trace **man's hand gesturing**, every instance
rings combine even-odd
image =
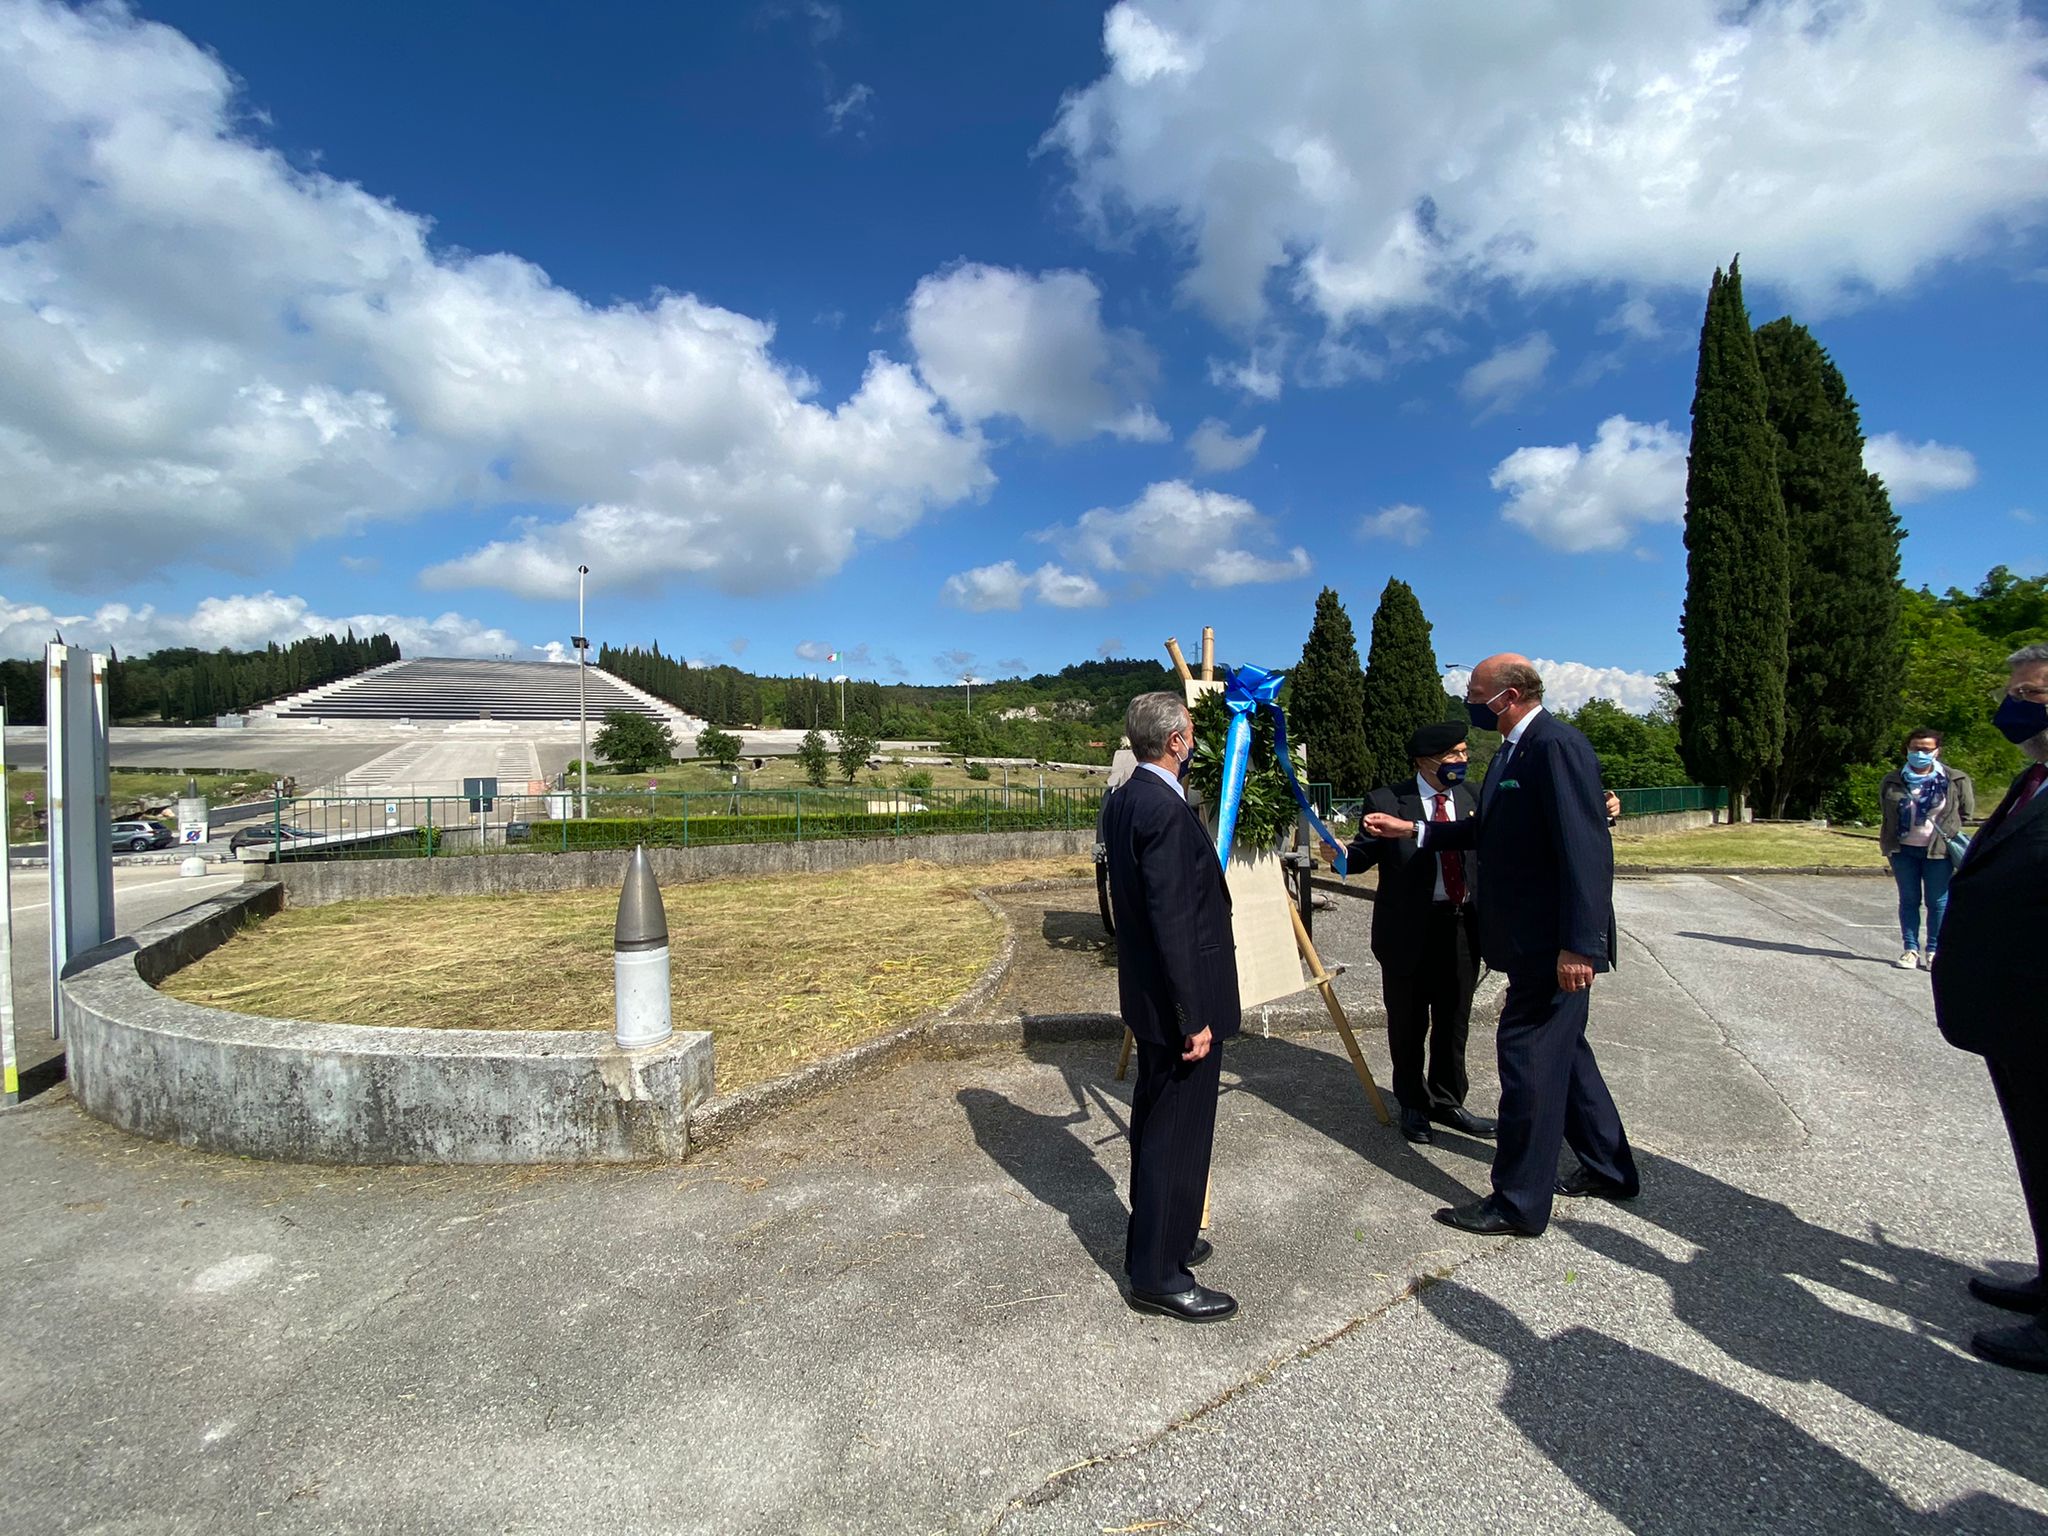
[[[1377,838],[1391,840],[1405,838],[1414,833],[1414,823],[1381,812],[1370,812],[1363,817],[1362,825],[1367,832]]]

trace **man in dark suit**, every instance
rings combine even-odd
[[[1981,1357],[2018,1369],[2048,1374],[2048,1336],[2042,1268],[2048,1257],[2048,1031],[2042,1027],[2038,949],[2048,911],[2048,796],[2039,793],[2048,778],[2048,644],[2024,647],[2009,658],[2010,682],[1993,721],[2032,761],[1976,835],[1952,878],[1941,943],[1931,970],[1938,1027],[1952,1045],[1984,1056],[2005,1119],[2035,1240],[2035,1275],[2017,1283],[1976,1275],[1967,1282],[1973,1294],[1991,1305],[2029,1316],[2022,1324],[1976,1332],[1970,1344]]]
[[[1366,829],[1379,838],[1419,837],[1423,852],[1477,849],[1480,954],[1509,981],[1496,1041],[1502,1092],[1491,1195],[1472,1205],[1438,1210],[1438,1220],[1473,1233],[1538,1236],[1548,1224],[1553,1194],[1628,1199],[1639,1193],[1639,1176],[1617,1111],[1585,1038],[1593,975],[1611,968],[1618,948],[1612,906],[1613,850],[1604,817],[1597,756],[1584,736],[1542,709],[1543,680],[1524,656],[1503,653],[1475,667],[1465,695],[1473,725],[1504,734],[1480,790],[1476,817],[1446,824],[1420,823],[1378,812],[1366,815]],[[1556,1168],[1561,1142],[1572,1146],[1580,1165],[1561,1179]]]
[[[1123,1019],[1134,1037],[1138,1068],[1131,1114],[1132,1182],[1126,1261],[1133,1305],[1192,1322],[1220,1321],[1236,1314],[1236,1300],[1197,1282],[1190,1271],[1209,1257],[1210,1246],[1198,1236],[1212,1150],[1223,1041],[1239,1031],[1240,1009],[1230,899],[1214,843],[1185,796],[1182,779],[1193,750],[1193,723],[1180,695],[1161,692],[1139,696],[1129,707],[1124,727],[1139,768],[1111,798],[1102,820],[1119,968],[1119,1000]]]
[[[1412,1142],[1432,1142],[1432,1121],[1484,1139],[1495,1135],[1496,1121],[1467,1111],[1466,1051],[1472,1002],[1479,971],[1473,854],[1453,849],[1422,853],[1414,839],[1382,840],[1362,831],[1347,850],[1350,871],[1379,867],[1370,943],[1379,966],[1402,1133]],[[1477,812],[1477,798],[1464,777],[1469,754],[1464,726],[1447,722],[1423,726],[1406,743],[1414,777],[1375,790],[1367,797],[1366,809],[1414,822],[1469,821]]]

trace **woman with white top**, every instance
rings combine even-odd
[[[1899,909],[1903,951],[1897,966],[1910,969],[1933,963],[1952,873],[1949,840],[1960,837],[1964,818],[1975,819],[1974,789],[1968,775],[1940,761],[1941,733],[1931,729],[1917,729],[1907,737],[1905,763],[1880,781],[1880,848],[1889,860],[1899,890]],[[1926,941],[1923,953],[1920,941],[1922,901],[1926,908]]]

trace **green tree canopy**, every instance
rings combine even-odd
[[[710,760],[722,768],[730,770],[736,767],[742,750],[740,738],[715,726],[706,726],[696,738],[696,752],[699,757]]]
[[[875,753],[877,743],[873,734],[864,723],[852,722],[838,736],[837,759],[844,782],[849,785],[854,784],[860,771]]]
[[[1445,692],[1432,644],[1432,630],[1411,587],[1395,577],[1387,582],[1375,612],[1363,689],[1361,716],[1367,756],[1367,788],[1410,778],[1413,770],[1405,745],[1416,728],[1443,719]]]
[[[636,773],[667,764],[674,759],[674,742],[668,726],[631,710],[612,710],[605,715],[603,726],[591,741],[592,750],[618,771]]]
[[[1686,496],[1687,589],[1681,626],[1685,660],[1678,676],[1680,742],[1688,770],[1699,782],[1727,786],[1732,809],[1739,811],[1758,778],[1779,763],[1784,740],[1790,580],[1786,514],[1778,482],[1775,443],[1757,348],[1742,297],[1739,266],[1732,262],[1726,274],[1714,272],[1700,336]]]
[[[825,737],[821,731],[813,726],[803,737],[796,755],[807,782],[816,787],[823,787],[827,784],[832,763],[832,756]]]
[[[1310,778],[1331,784],[1335,796],[1360,796],[1375,785],[1369,777],[1363,721],[1364,685],[1353,626],[1337,592],[1326,586],[1317,598],[1314,619],[1300,660],[1288,677],[1287,711],[1290,737],[1305,745]]]

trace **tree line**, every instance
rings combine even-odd
[[[387,633],[358,638],[351,629],[339,638],[329,633],[249,651],[168,648],[127,659],[109,648],[107,682],[109,714],[114,721],[209,721],[218,715],[239,712],[401,659],[399,646]],[[45,674],[42,660],[0,659],[0,691],[10,724],[44,724]]]

